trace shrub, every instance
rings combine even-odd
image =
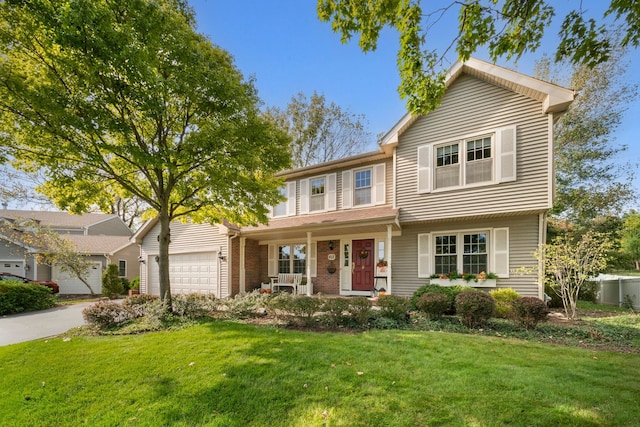
[[[511,317],[513,311],[512,306],[513,301],[521,296],[514,290],[510,288],[504,288],[500,289],[491,290],[490,294],[493,298],[495,302],[495,313],[496,317],[505,318]]]
[[[130,308],[129,306],[111,301],[100,301],[82,310],[83,318],[91,325],[96,326],[100,329],[107,329],[120,326],[134,319],[137,315]]]
[[[25,283],[10,280],[0,282],[0,315],[47,309],[55,306],[57,299],[51,292],[49,288],[38,284],[30,283]]]
[[[243,319],[256,317],[264,314],[267,303],[268,296],[265,294],[261,294],[257,289],[255,291],[248,293],[223,300],[223,304],[226,309],[226,314],[229,318],[238,319]]]
[[[537,324],[541,321],[545,320],[548,314],[547,308],[544,302],[535,297],[522,297],[515,300],[513,304],[514,319],[519,323],[523,325],[527,330],[536,328]]]
[[[159,299],[159,297],[153,295],[143,294],[133,295],[125,298],[122,304],[127,307],[133,313],[136,318],[141,317],[147,314],[149,304],[153,303]]]
[[[122,294],[127,294],[130,289],[130,281],[127,279],[123,277],[121,277],[120,280],[122,284],[123,290]]]
[[[297,322],[306,326],[313,324],[314,320],[314,316],[322,307],[323,301],[317,298],[306,296],[296,296],[291,299],[290,308]]]
[[[110,299],[114,299],[118,297],[123,291],[122,281],[119,276],[119,270],[117,264],[108,264],[107,267],[102,276],[102,294]]]
[[[293,297],[290,293],[286,292],[281,292],[267,300],[266,304],[268,309],[272,312],[274,316],[278,319],[287,321],[291,319],[292,315],[292,310],[291,308]]]
[[[359,327],[364,327],[368,325],[369,320],[371,316],[371,302],[365,297],[356,297],[349,300],[348,312],[351,318],[355,323]]]
[[[337,327],[345,323],[346,317],[344,313],[349,310],[349,301],[345,298],[327,298],[323,301],[323,305],[322,309],[325,313],[323,319],[328,326],[333,327]]]
[[[134,278],[129,282],[129,289],[134,290],[139,290],[140,281],[140,277],[139,276]]]
[[[172,298],[173,314],[191,319],[197,319],[206,317],[216,310],[216,300],[215,296],[211,294],[207,295],[194,293],[183,295],[174,295]]]
[[[428,292],[423,294],[422,294],[417,303],[417,309],[426,314],[427,317],[432,320],[441,318],[450,307],[451,303],[449,296],[443,293],[433,292]]]
[[[456,315],[455,300],[456,296],[460,293],[466,290],[473,289],[472,287],[466,286],[460,286],[458,285],[447,287],[436,285],[424,285],[417,290],[412,297],[411,302],[412,307],[417,308],[417,303],[421,295],[425,293],[439,293],[447,295],[449,298],[450,304],[445,314]]]
[[[489,319],[493,315],[495,306],[493,298],[487,293],[476,290],[467,290],[458,294],[455,300],[457,314],[459,315],[462,323],[466,326],[470,328],[481,325]]]
[[[380,312],[382,316],[393,320],[397,322],[407,322],[407,312],[411,302],[406,298],[394,295],[383,295],[378,298],[377,305],[381,308]]]

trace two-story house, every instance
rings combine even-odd
[[[542,281],[534,274],[517,274],[514,270],[537,265],[533,253],[545,240],[547,214],[553,200],[553,124],[573,101],[574,92],[476,59],[454,65],[447,75],[445,95],[439,108],[424,116],[405,115],[382,139],[378,151],[299,169],[283,172],[285,201],[274,207],[269,224],[255,227],[224,225],[173,224],[170,251],[170,278],[173,292],[210,292],[223,297],[252,290],[281,273],[300,273],[314,285],[306,291],[345,295],[369,295],[375,286],[393,294],[409,296],[435,274],[488,272],[499,276],[490,286],[511,287],[523,295],[543,297]],[[133,236],[141,248],[141,290],[158,294],[157,241],[158,221],[149,221]]]
[[[51,280],[59,284],[60,294],[87,294],[90,290],[77,278],[67,273],[59,266],[38,263],[36,255],[40,250],[35,242],[26,243],[20,238],[24,225],[32,221],[47,229],[57,233],[71,241],[79,253],[86,255],[93,262],[87,280],[96,294],[101,292],[102,274],[108,263],[118,264],[120,276],[129,280],[139,275],[140,266],[138,260],[139,248],[129,240],[133,231],[116,215],[110,214],[90,213],[79,215],[73,215],[66,212],[18,210],[2,209],[0,213],[0,221],[7,225],[10,232],[0,236],[0,271],[26,277],[33,280]]]

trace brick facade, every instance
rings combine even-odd
[[[313,279],[314,285],[313,289],[314,293],[331,294],[340,294],[339,274],[340,268],[340,241],[333,240],[333,250],[329,250],[329,241],[317,241],[317,277]],[[332,261],[327,260],[330,254],[334,254],[336,259]],[[327,270],[330,266],[335,268],[335,272],[331,273]]]

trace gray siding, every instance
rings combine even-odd
[[[538,296],[537,274],[519,274],[514,271],[521,267],[534,267],[538,264],[532,254],[538,247],[539,224],[537,215],[525,216],[468,222],[443,222],[436,225],[408,226],[403,227],[402,236],[394,237],[392,243],[393,254],[392,259],[392,294],[410,296],[419,287],[428,283],[429,279],[418,277],[418,234],[445,231],[461,231],[467,229],[498,228],[509,227],[509,242],[510,254],[509,265],[510,273],[509,278],[498,279],[497,288],[512,288],[524,296]]]
[[[104,235],[127,236],[132,236],[132,231],[125,225],[119,217],[115,217],[110,219],[100,222],[94,225],[89,226],[87,230],[87,234],[92,235]]]
[[[207,224],[200,224],[173,222],[171,225],[171,241],[169,249],[169,254],[201,252],[211,251],[220,246],[224,256],[228,256],[228,237],[220,232],[220,227]],[[159,252],[159,244],[157,239],[160,229],[160,225],[156,224],[146,235],[143,240],[140,250],[140,254],[147,264],[140,267],[140,289],[142,293],[147,292],[147,281],[148,270],[154,258]],[[220,280],[221,296],[229,295],[228,270],[228,262],[220,262]]]
[[[549,178],[551,171],[548,159],[548,118],[542,111],[541,104],[537,101],[468,76],[461,76],[447,91],[440,106],[429,115],[418,118],[401,137],[397,151],[397,203],[401,210],[400,218],[401,222],[441,219],[523,211],[540,212],[549,208]],[[470,188],[464,188],[421,194],[417,193],[417,147],[427,144],[446,142],[480,132],[512,125],[517,125],[517,181]]]

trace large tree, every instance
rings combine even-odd
[[[45,171],[47,183],[43,190],[60,207],[76,212],[86,211],[103,196],[105,189],[118,188],[148,204],[157,214],[160,226],[159,241],[160,293],[170,299],[169,263],[170,223],[177,218],[215,223],[226,219],[239,224],[254,224],[267,220],[268,207],[280,201],[278,189],[282,182],[273,175],[290,164],[289,137],[261,114],[254,84],[243,78],[229,54],[196,32],[193,13],[182,0],[6,0],[0,3],[0,136],[19,167],[40,166]]]
[[[610,59],[591,68],[584,65],[573,66],[565,62],[554,64],[546,57],[537,64],[537,76],[577,90],[577,96],[570,108],[554,126],[554,147],[556,191],[552,214],[561,219],[569,221],[580,229],[590,228],[598,218],[617,215],[634,196],[632,186],[633,172],[639,166],[629,161],[625,154],[627,146],[616,141],[614,136],[629,102],[637,98],[638,88],[625,78],[627,63],[624,49],[618,48],[612,50]]]
[[[624,216],[624,225],[621,245],[623,250],[632,260],[635,266],[636,270],[640,270],[640,213],[633,210]]]
[[[369,142],[369,135],[365,126],[365,120],[363,116],[351,113],[332,102],[328,104],[325,97],[314,92],[309,99],[303,93],[293,96],[285,111],[274,107],[267,111],[292,138],[291,146],[293,167],[303,167],[346,157],[363,152]]]
[[[435,108],[444,92],[445,71],[443,66],[448,50],[454,46],[459,59],[466,60],[481,47],[486,47],[492,60],[496,61],[500,57],[518,60],[525,52],[537,50],[546,29],[551,23],[556,11],[549,0],[468,0],[444,2],[423,11],[421,0],[317,0],[317,10],[320,20],[330,22],[333,30],[341,34],[342,42],[348,42],[355,34],[360,34],[359,45],[364,52],[375,50],[382,29],[388,26],[397,31],[400,43],[397,60],[401,81],[399,89],[400,96],[405,99],[409,110],[414,113],[425,113]],[[562,21],[559,44],[555,55],[557,60],[568,58],[573,63],[593,66],[608,59],[611,49],[609,30],[604,24],[598,24],[594,17],[586,17],[581,2],[577,2],[579,8],[569,12]],[[624,33],[621,42],[623,46],[637,46],[640,42],[640,8],[637,0],[611,0],[603,18],[612,17]],[[437,23],[451,11],[458,12],[458,29],[447,49],[440,51],[434,47],[431,38],[442,40],[442,33],[429,34],[429,30],[438,31]]]

